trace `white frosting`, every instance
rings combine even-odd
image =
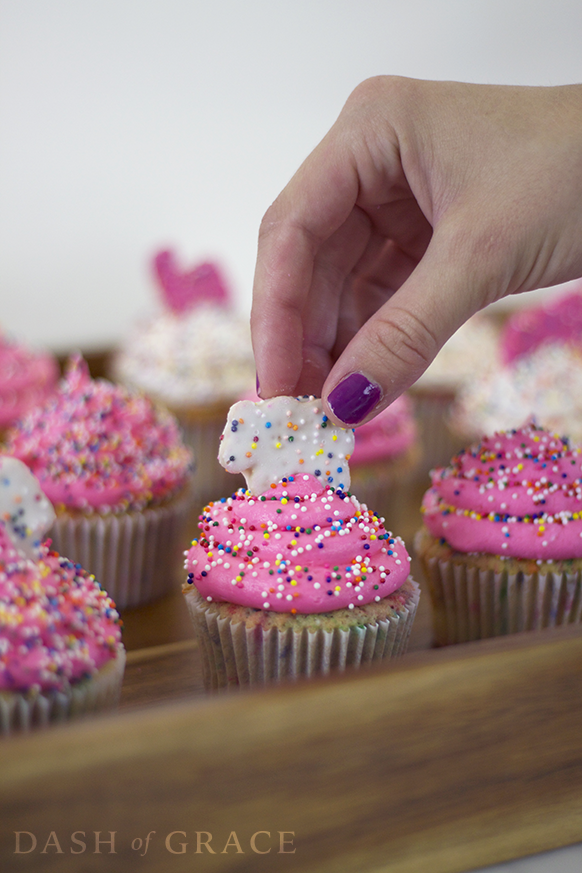
[[[118,381],[143,391],[153,397],[175,407],[213,404],[217,402],[229,403],[255,386],[255,369],[248,321],[226,307],[204,304],[187,312],[178,314],[166,312],[136,326],[114,360],[114,375]]]
[[[557,343],[541,346],[529,355],[519,358],[515,363],[467,384],[461,392],[452,410],[451,421],[454,430],[469,439],[519,427],[533,415],[538,424],[578,442],[582,441],[582,352],[577,348]]]
[[[25,464],[13,457],[0,456],[0,519],[16,550],[25,557],[37,560],[40,555],[40,545],[54,522],[56,517],[52,505],[41,490],[37,480]]]
[[[219,461],[227,471],[244,474],[250,493],[258,495],[283,478],[295,474],[310,474],[331,487],[345,491],[349,490],[351,480],[348,461],[354,447],[354,430],[335,426],[325,417],[320,400],[313,397],[296,398],[280,396],[256,402],[244,399],[232,405],[220,442]]]

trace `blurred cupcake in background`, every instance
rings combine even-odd
[[[8,735],[111,707],[117,703],[123,677],[125,653],[121,640],[120,619],[113,603],[94,578],[66,557],[61,556],[42,541],[54,519],[54,510],[33,476],[23,463],[12,457],[0,456],[0,643],[0,734]]]
[[[497,431],[517,427],[530,416],[551,430],[567,435],[576,442],[582,441],[582,283],[578,283],[567,293],[514,313],[502,328],[499,343],[502,366],[492,372],[484,373],[464,385],[451,409],[449,421],[452,432],[464,443]]]
[[[43,403],[56,386],[59,375],[59,368],[56,360],[50,353],[33,350],[0,332],[0,440],[4,437],[7,429],[32,408]]]
[[[411,478],[421,461],[421,445],[410,399],[407,395],[402,395],[370,421],[354,430],[355,444],[350,458],[351,480],[351,491],[364,503],[384,518],[386,526],[390,529],[399,527],[399,513],[403,504],[403,488],[409,489]]]
[[[432,472],[432,487],[426,492],[422,505],[424,524],[414,541],[430,593],[436,644],[443,645],[582,621],[582,449],[532,422],[520,428],[487,436],[453,458],[448,466]]]
[[[50,532],[55,548],[95,575],[120,608],[135,606],[172,591],[180,567],[185,527],[193,505],[191,452],[183,444],[176,420],[163,408],[158,408],[146,397],[103,379],[91,380],[85,361],[74,355],[57,390],[42,407],[35,408],[7,433],[6,452],[23,461],[37,478],[44,493],[56,508],[56,518]]]
[[[574,442],[582,442],[582,347],[550,343],[540,345],[537,349],[495,372],[486,375],[464,386],[450,411],[449,426],[459,442],[467,443],[479,438],[481,434],[490,435],[498,431],[517,427],[531,416],[540,424],[555,432],[569,435]]]
[[[216,457],[216,449],[229,407],[236,399],[255,387],[255,371],[248,320],[237,314],[229,287],[216,264],[203,262],[189,271],[181,271],[172,251],[160,251],[152,261],[164,310],[138,323],[114,356],[112,373],[117,381],[144,392],[157,402],[165,405],[178,419],[186,442],[193,450],[197,460],[196,491],[202,506],[210,497],[233,491],[233,480],[222,469]],[[234,482],[235,489],[241,482]]]
[[[527,307],[513,314],[506,322],[501,331],[500,338],[500,354],[503,365],[510,365],[534,352],[542,346],[550,344],[567,345],[582,349],[582,282],[569,283],[569,291],[558,297],[553,297],[534,306]]]
[[[457,330],[440,351],[425,372],[409,390],[414,406],[422,447],[422,462],[419,468],[424,476],[433,468],[446,464],[453,453],[462,447],[463,443],[447,425],[448,414],[453,403],[464,385],[485,374],[496,371],[500,364],[499,351],[499,327],[497,322],[481,311],[471,318]]]

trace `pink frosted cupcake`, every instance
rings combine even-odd
[[[156,402],[165,405],[178,419],[186,444],[193,450],[197,463],[195,475],[197,495],[201,506],[210,498],[233,489],[233,483],[217,461],[215,449],[230,405],[255,386],[255,371],[248,318],[244,318],[236,311],[230,288],[216,263],[202,263],[189,270],[181,270],[172,251],[160,251],[152,262],[159,294],[162,310],[136,324],[115,355],[112,371],[116,380],[146,394]]]
[[[581,621],[582,615],[582,449],[571,447],[567,440],[531,423],[517,430],[497,433],[453,458],[449,467],[433,471],[432,486],[425,495],[422,506],[424,524],[415,543],[425,574],[432,602],[436,643],[442,645]]]
[[[121,641],[120,620],[112,602],[92,576],[41,542],[54,517],[54,511],[26,466],[14,458],[0,455],[0,732],[5,735],[113,706],[117,703],[122,681],[125,655]]]
[[[241,401],[231,408],[220,446],[219,459],[226,469],[244,473],[249,489],[207,505],[200,520],[201,537],[193,542],[187,556],[188,579],[184,587],[185,599],[201,642],[207,688],[264,683],[365,665],[378,660],[398,656],[405,651],[419,596],[418,587],[409,575],[409,557],[403,542],[386,530],[379,517],[347,492],[350,486],[349,458],[353,447],[353,431],[331,426],[316,399],[281,397],[259,402]]]
[[[56,386],[59,372],[56,360],[48,353],[36,352],[0,334],[0,437],[4,435],[7,429],[26,413],[30,409],[43,404],[46,399]]]
[[[507,365],[535,351],[541,346],[556,343],[582,347],[582,282],[577,282],[569,292],[536,305],[527,307],[515,313],[508,319],[501,332],[500,339],[500,350],[503,363]]]
[[[420,461],[421,452],[417,429],[410,400],[406,395],[402,395],[372,420],[354,430],[355,444],[350,460],[351,488],[361,502],[373,507],[385,520],[389,526],[398,523],[398,511],[404,497],[404,489],[410,488],[410,480]]]
[[[168,592],[176,581],[186,523],[193,499],[191,484],[192,454],[183,446],[176,421],[166,410],[156,408],[147,398],[104,380],[91,380],[86,363],[77,357],[72,359],[65,377],[57,391],[44,407],[29,413],[8,435],[7,452],[24,461],[36,476],[44,492],[55,507],[57,516],[50,533],[56,549],[95,574],[120,608],[138,605]]]

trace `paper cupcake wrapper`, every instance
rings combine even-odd
[[[49,534],[54,549],[95,576],[119,609],[134,607],[160,597],[176,587],[183,562],[183,551],[186,538],[186,528],[192,512],[193,494],[189,491],[167,505],[118,515],[100,516],[77,516],[59,515]]]
[[[118,703],[122,684],[126,657],[125,650],[121,648],[115,658],[103,666],[95,676],[81,681],[64,691],[29,694],[5,691],[0,691],[0,734],[5,736],[47,726],[54,723],[64,722],[70,719],[116,707]]]
[[[184,596],[200,642],[205,686],[209,690],[243,685],[260,686],[283,680],[292,680],[365,666],[381,660],[400,657],[406,650],[420,594],[419,586],[411,580],[413,590],[397,614],[365,625],[355,624],[347,629],[337,628],[330,630],[297,630],[290,626],[283,628],[246,627],[245,622],[222,618],[203,599],[194,588]]]
[[[214,418],[203,418],[199,421],[191,417],[177,415],[185,444],[193,451],[195,462],[194,482],[197,502],[201,508],[209,502],[232,494],[240,487],[245,485],[245,481],[242,475],[234,475],[226,471],[220,464],[217,457],[220,439],[226,422],[227,410]]]
[[[434,558],[422,561],[432,603],[435,644],[445,645],[568,624],[582,622],[582,571],[526,574],[522,572],[512,573],[481,569]]]

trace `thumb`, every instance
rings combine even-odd
[[[479,258],[455,256],[449,245],[440,246],[435,233],[426,253],[406,282],[397,291],[362,327],[347,346],[328,375],[322,390],[322,395],[328,416],[337,423],[354,427],[365,422],[381,411],[418,379],[450,336],[471,316],[489,303],[507,293],[509,285],[504,268],[475,263]]]

